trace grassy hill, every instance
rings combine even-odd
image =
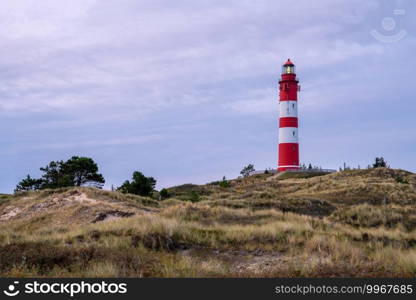
[[[0,276],[19,277],[29,276],[64,277],[231,277],[352,276],[381,277],[416,276],[416,174],[400,170],[380,169],[346,171],[303,179],[299,174],[282,176],[269,174],[256,175],[248,178],[232,180],[229,188],[224,188],[215,183],[200,185],[188,184],[167,189],[172,198],[163,201],[89,188],[73,188],[22,193],[0,196]]]

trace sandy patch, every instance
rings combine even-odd
[[[6,221],[18,215],[21,211],[21,209],[17,207],[9,206],[5,208],[6,213],[5,211],[1,216],[0,214],[0,221]]]

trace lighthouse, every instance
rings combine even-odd
[[[288,59],[282,68],[281,78],[279,82],[279,130],[278,161],[278,171],[295,170],[299,169],[299,150],[298,123],[297,94],[300,89],[299,82],[296,77],[295,65]]]

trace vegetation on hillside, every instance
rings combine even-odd
[[[46,166],[39,169],[43,173],[40,179],[33,178],[29,175],[17,184],[15,191],[24,191],[65,187],[74,186],[80,186],[90,182],[101,184],[105,183],[104,177],[98,171],[98,166],[91,158],[74,156],[66,161],[52,161]]]
[[[352,170],[309,178],[284,178],[271,174],[261,174],[229,181],[229,187],[222,187],[218,184],[196,185],[184,185],[166,189],[168,199],[156,202],[153,198],[89,188],[66,188],[24,192],[0,198],[0,276],[91,277],[121,276],[126,277],[280,277],[305,276],[414,277],[416,273],[416,175],[409,172],[380,167],[366,170]]]
[[[251,175],[254,171],[255,173],[255,169],[253,164],[249,164],[243,168],[240,173],[243,177],[247,177]]]
[[[134,194],[142,196],[149,196],[154,190],[156,184],[156,180],[152,177],[148,177],[144,176],[141,172],[137,171],[135,171],[132,176],[132,180],[130,181],[126,180],[117,190],[123,193],[127,193]]]

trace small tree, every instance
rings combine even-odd
[[[373,168],[386,167],[387,165],[387,164],[384,159],[383,157],[376,157],[375,159],[375,163],[373,164]]]
[[[88,182],[104,183],[105,181],[102,175],[98,173],[98,167],[96,163],[92,159],[87,157],[83,157],[73,156],[73,157],[61,165],[61,172],[71,181],[71,185],[80,186]]]
[[[71,186],[71,181],[69,177],[61,171],[62,167],[64,163],[61,159],[61,161],[52,161],[46,166],[42,168],[42,166],[40,169],[43,173],[41,180],[42,180],[42,184],[41,184],[40,188],[57,188],[62,187]]]
[[[74,186],[80,186],[86,184],[90,186],[102,187],[105,181],[102,175],[98,173],[98,166],[91,158],[74,156],[66,161],[52,161],[47,165],[40,169],[43,173],[40,179],[34,179],[29,176],[17,184],[16,190],[28,189],[35,189],[56,188]]]
[[[162,189],[161,189],[159,193],[161,200],[166,199],[170,196],[168,190],[164,188]]]
[[[246,177],[250,176],[251,173],[255,171],[254,166],[253,164],[250,164],[246,166],[241,170],[240,174],[244,177]]]
[[[141,172],[137,171],[135,171],[132,176],[132,180],[131,182],[127,180],[120,186],[117,190],[123,193],[129,193],[144,196],[149,196],[154,190],[156,184],[156,180],[152,177],[148,177],[144,176]]]
[[[40,179],[31,178],[30,174],[29,176],[28,174],[27,177],[19,182],[16,187],[15,190],[15,192],[19,191],[23,191],[38,190],[40,187],[42,183],[42,180]]]

